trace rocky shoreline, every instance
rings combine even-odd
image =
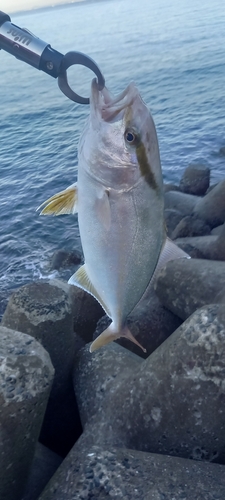
[[[193,258],[168,262],[160,272],[154,284],[129,316],[129,327],[134,335],[147,350],[146,355],[134,344],[122,339],[90,354],[88,345],[105,327],[108,320],[99,304],[89,295],[61,280],[43,280],[25,285],[14,292],[10,298],[0,325],[0,378],[1,382],[0,405],[0,500],[87,500],[91,499],[192,500],[224,500],[225,496],[225,213],[225,179],[214,186],[210,186],[210,170],[203,165],[192,164],[185,170],[179,185],[165,184],[165,219],[169,237]],[[62,252],[53,257],[52,267],[75,266],[83,257]]]

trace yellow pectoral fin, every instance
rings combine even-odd
[[[96,290],[89,277],[86,268],[85,264],[79,268],[74,275],[73,274],[67,283],[72,285],[77,286],[93,296],[100,304],[105,311],[108,316],[111,317],[110,313],[102,298]]]
[[[70,186],[65,190],[55,194],[40,205],[37,209],[38,210],[44,207],[40,214],[41,215],[54,215],[56,216],[66,214],[73,214],[77,213],[77,206],[78,196],[77,187],[77,183]]]

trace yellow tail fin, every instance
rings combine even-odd
[[[116,331],[112,322],[109,327],[100,334],[93,342],[90,347],[90,352],[92,352],[109,343],[121,337],[124,337],[128,339],[140,347],[145,353],[147,352],[135,338],[130,331],[126,325],[121,331]]]

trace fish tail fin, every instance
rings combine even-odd
[[[112,322],[107,329],[102,332],[92,343],[90,347],[90,352],[92,352],[109,343],[121,337],[124,337],[128,339],[140,347],[145,353],[147,352],[135,338],[132,334],[127,326],[123,327],[120,331],[117,330]]]

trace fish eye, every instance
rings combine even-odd
[[[125,141],[129,144],[131,145],[136,144],[138,137],[136,133],[132,129],[128,129],[125,131],[124,138],[125,136]]]

